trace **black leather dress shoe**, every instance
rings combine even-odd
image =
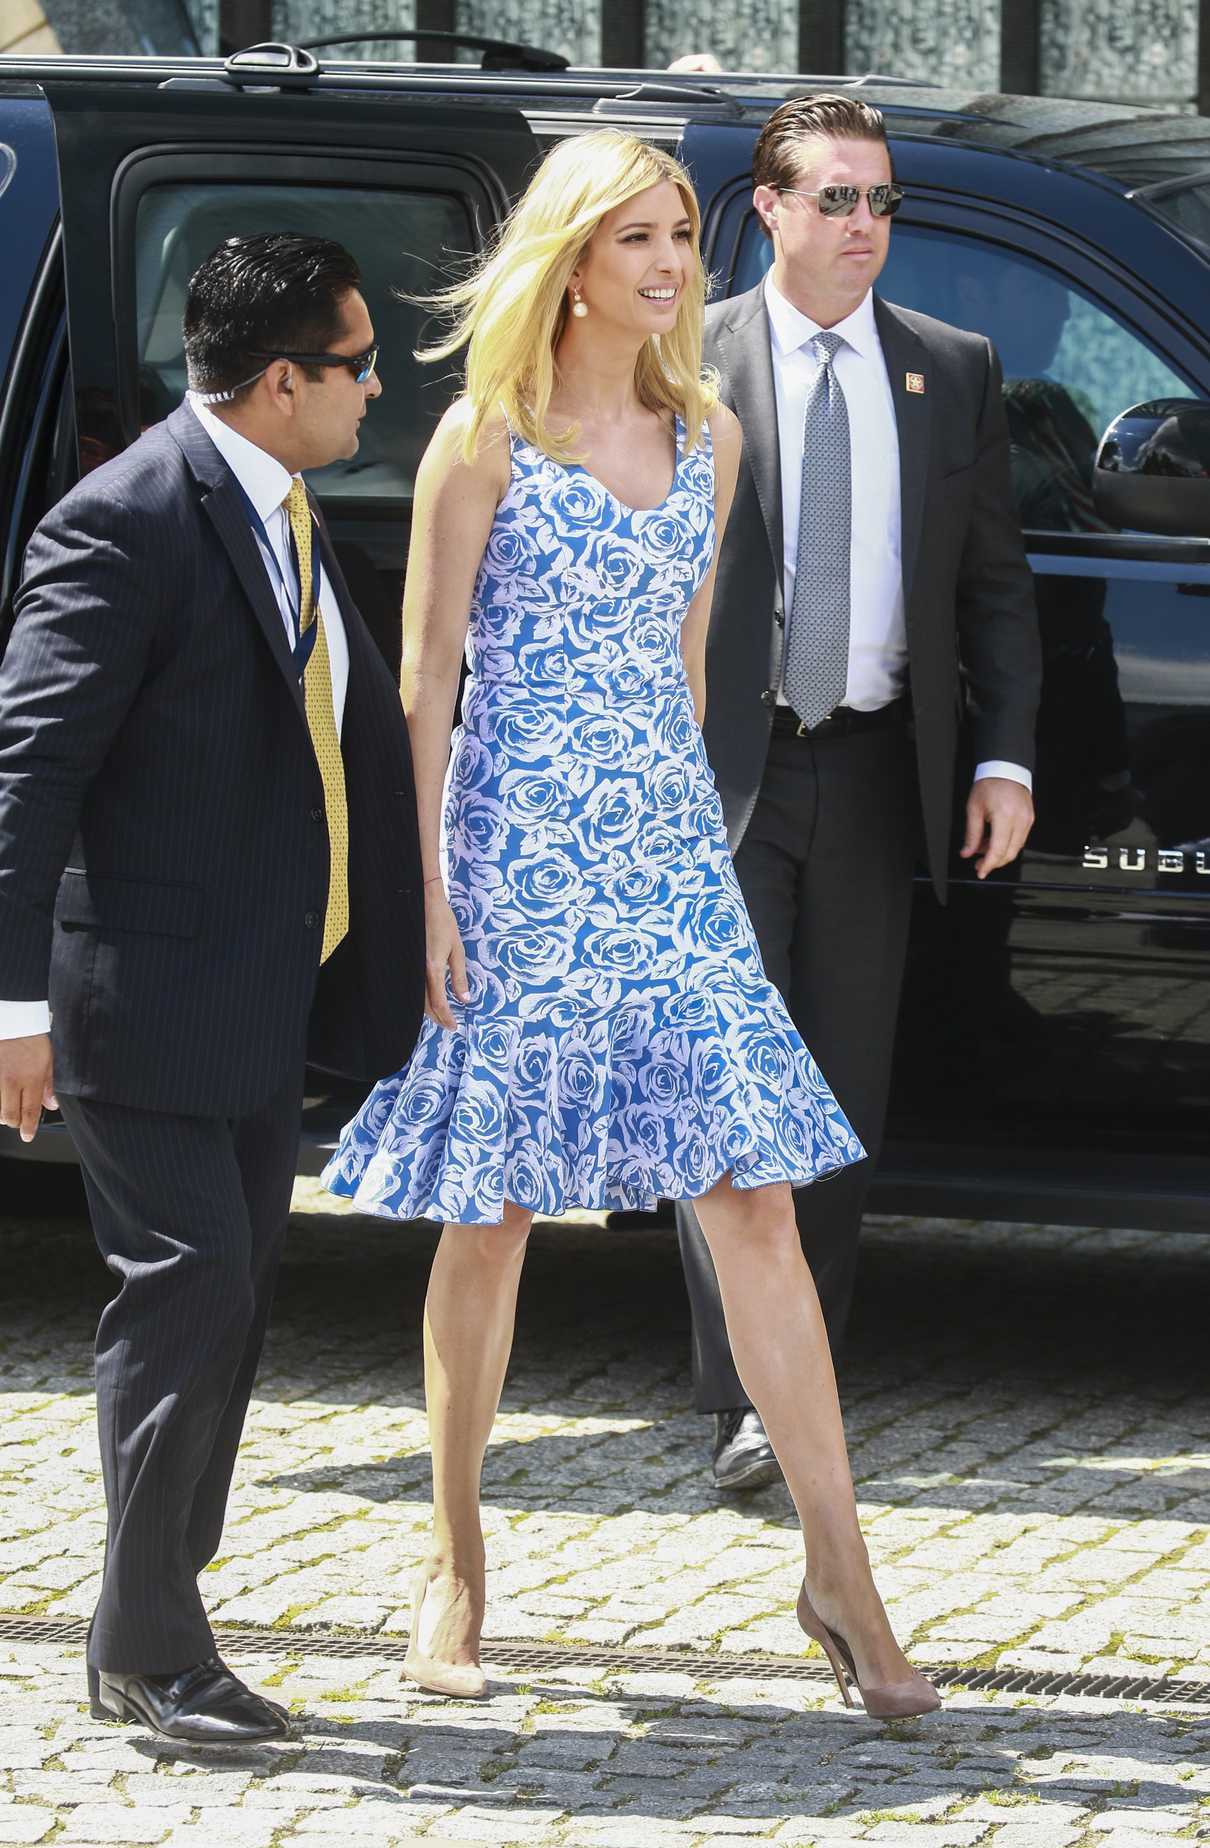
[[[713,1450],[713,1477],[717,1488],[728,1490],[754,1490],[780,1480],[782,1472],[758,1414],[752,1407],[739,1407],[715,1414],[715,1432]]]
[[[99,1671],[90,1664],[86,1664],[88,1693],[91,1716],[95,1719],[112,1720],[115,1716],[100,1702]],[[236,1685],[250,1694],[254,1693],[228,1666],[218,1655],[206,1659],[202,1666],[216,1668],[229,1675]],[[289,1708],[262,1694],[256,1697],[284,1722],[289,1722]]]
[[[222,1658],[217,1655],[208,1659],[204,1666],[216,1667],[230,1676],[237,1686],[257,1698],[283,1721],[288,1723],[290,1715],[287,1707],[263,1694],[257,1694],[242,1681]]]
[[[94,1718],[139,1722],[160,1736],[178,1743],[244,1745],[288,1737],[289,1725],[283,1710],[247,1689],[215,1657],[172,1675],[136,1675],[89,1669],[90,1708]]]

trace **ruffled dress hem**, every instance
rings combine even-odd
[[[864,1150],[860,1156],[839,1161],[833,1167],[817,1169],[809,1173],[751,1171],[736,1173],[725,1166],[708,1180],[695,1182],[693,1193],[678,1191],[669,1184],[651,1192],[621,1189],[602,1198],[565,1198],[555,1207],[524,1208],[542,1219],[558,1218],[570,1211],[621,1211],[654,1212],[662,1200],[693,1203],[711,1190],[730,1171],[735,1189],[745,1191],[784,1182],[795,1188],[813,1185],[837,1175],[856,1160],[867,1159]],[[322,1185],[336,1197],[346,1199],[365,1215],[398,1221],[404,1217],[412,1221],[428,1220],[439,1224],[500,1225],[503,1213],[486,1217],[464,1209],[456,1215],[443,1211],[434,1200],[404,1215],[394,1207],[372,1199],[362,1199],[361,1185],[347,1189],[339,1176],[333,1177],[325,1168]]]
[[[500,1223],[506,1200],[543,1218],[570,1211],[654,1210],[660,1199],[699,1199],[728,1172],[741,1191],[778,1183],[805,1187],[865,1158],[864,1150],[771,985],[761,976],[753,984],[683,992],[653,1006],[650,998],[592,1022],[547,1015],[476,1018],[473,1005],[452,1033],[428,1020],[409,1066],[375,1086],[323,1172],[323,1186],[367,1214],[388,1218],[490,1225]]]

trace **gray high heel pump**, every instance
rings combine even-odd
[[[811,1604],[804,1579],[798,1598],[796,1612],[798,1622],[803,1631],[824,1649],[847,1707],[854,1706],[849,1685],[850,1679],[858,1688],[865,1711],[870,1718],[887,1719],[914,1717],[937,1710],[942,1704],[938,1691],[926,1677],[915,1670],[907,1679],[888,1684],[861,1684],[851,1649],[843,1636],[825,1624]]]

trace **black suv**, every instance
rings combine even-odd
[[[1205,439],[1210,380],[1210,120],[1092,103],[959,94],[883,79],[863,79],[860,92],[886,111],[896,172],[907,189],[881,286],[889,299],[991,335],[1004,358],[1015,479],[1038,596],[1045,656],[1034,834],[1021,864],[981,885],[957,859],[944,912],[920,880],[880,1207],[954,1214],[1197,1229],[1210,1226],[1210,463]],[[0,499],[3,609],[9,608],[26,536],[48,503],[178,403],[185,385],[179,322],[191,269],[226,234],[273,227],[335,235],[357,254],[381,343],[384,387],[357,455],[314,476],[351,586],[389,659],[398,660],[400,602],[415,465],[457,381],[413,362],[424,318],[404,297],[437,285],[488,237],[548,143],[609,121],[675,149],[692,169],[703,207],[705,257],[720,294],[751,287],[770,256],[751,209],[749,155],[764,118],[785,96],[852,81],[732,75],[708,80],[561,68],[561,59],[497,49],[482,68],[354,62],[264,46],[228,59],[0,59]],[[356,1099],[317,1072],[305,1122],[304,1158],[313,1166]],[[4,1154],[67,1159],[66,1135],[52,1122],[27,1152],[5,1131]]]

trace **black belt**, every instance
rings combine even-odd
[[[813,741],[845,736],[852,733],[882,729],[906,722],[909,709],[909,698],[905,695],[878,709],[863,711],[842,706],[814,726],[806,726],[790,706],[778,705],[773,708],[772,732],[774,736],[790,736],[809,739]]]

